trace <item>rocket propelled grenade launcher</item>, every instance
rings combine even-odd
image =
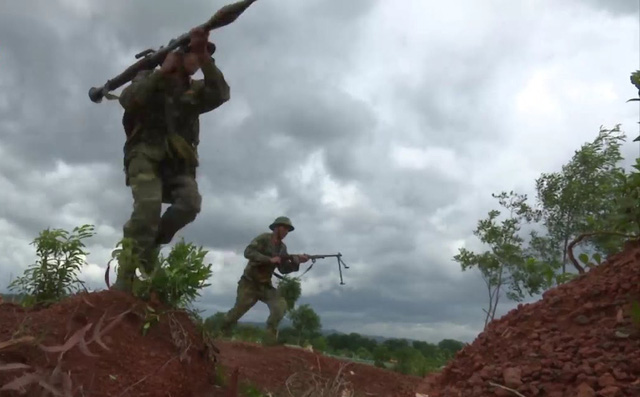
[[[144,51],[136,55],[136,59],[140,59],[120,74],[109,80],[101,87],[92,87],[89,91],[89,97],[93,102],[98,103],[112,91],[131,81],[140,71],[153,69],[162,64],[167,55],[174,50],[187,47],[190,41],[190,36],[188,31],[175,39],[171,40],[166,47],[161,47],[157,51],[150,49]],[[206,31],[210,31],[230,24],[236,20],[255,0],[241,0],[234,3],[226,5],[221,8],[206,22],[198,27]]]

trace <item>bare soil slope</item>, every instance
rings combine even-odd
[[[17,395],[21,388],[28,395],[38,396],[46,389],[56,391],[64,396],[159,396],[209,396],[214,390],[212,383],[214,366],[211,357],[194,325],[184,313],[175,313],[150,327],[146,336],[142,335],[146,305],[132,297],[115,291],[103,291],[95,293],[77,295],[46,309],[26,310],[12,303],[0,304],[0,386],[4,389],[17,389],[13,392],[2,391],[1,395]]]
[[[554,397],[570,396],[593,397],[640,396],[640,339],[637,327],[631,322],[632,302],[640,300],[640,249],[634,244],[601,265],[572,281],[546,292],[541,300],[535,303],[521,306],[494,322],[470,345],[461,350],[441,374],[428,377],[417,391],[430,397],[449,396],[516,396],[513,392],[490,384],[490,382],[513,389],[527,397],[541,396]]]
[[[282,347],[267,348],[247,343],[213,341],[221,352],[217,354],[207,347],[193,323],[184,313],[176,312],[163,316],[143,334],[147,304],[121,292],[108,290],[87,294],[78,294],[48,308],[27,310],[13,303],[0,303],[0,396],[41,396],[46,389],[53,392],[47,395],[98,397],[138,396],[145,397],[195,397],[236,396],[235,378],[251,383],[264,391],[278,392],[278,396],[288,396],[287,387],[299,393],[310,389],[355,390],[358,396],[414,396],[414,390],[422,380],[364,365],[351,364],[343,369],[344,362],[296,348]],[[222,367],[230,390],[215,385],[216,367]]]

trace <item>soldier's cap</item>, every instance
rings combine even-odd
[[[282,216],[278,217],[277,217],[269,227],[272,231],[273,230],[279,225],[283,225],[288,227],[290,232],[291,231],[295,230],[294,226],[293,226],[291,221],[288,217]]]

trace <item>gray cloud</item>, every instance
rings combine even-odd
[[[482,326],[486,288],[476,272],[462,273],[452,257],[460,246],[478,247],[471,230],[494,204],[489,193],[512,189],[532,194],[534,177],[560,166],[583,141],[591,140],[600,124],[622,123],[635,128],[636,108],[623,104],[633,93],[627,78],[636,26],[628,17],[628,7],[603,16],[595,2],[572,3],[553,13],[508,2],[494,9],[477,7],[473,1],[459,8],[434,6],[419,1],[397,4],[361,0],[337,3],[318,0],[275,2],[263,0],[252,5],[234,24],[211,34],[219,49],[215,59],[231,86],[231,101],[201,119],[201,166],[197,176],[204,199],[201,216],[178,235],[210,250],[215,272],[199,304],[210,314],[232,306],[237,281],[245,264],[242,252],[247,243],[281,213],[291,216],[298,229],[286,239],[291,252],[342,253],[350,268],[344,272],[346,286],[340,286],[335,260],[320,260],[304,278],[302,303],[311,302],[327,328],[436,340],[453,335],[469,341]],[[156,1],[90,3],[32,0],[0,5],[0,31],[4,51],[0,65],[0,249],[11,254],[0,258],[2,280],[19,273],[34,257],[29,241],[47,226],[69,228],[88,222],[98,226],[98,235],[90,240],[91,264],[83,274],[94,288],[102,288],[104,267],[132,208],[122,169],[122,112],[117,102],[91,103],[87,95],[89,87],[102,84],[136,61],[132,55],[149,47],[156,48],[205,20],[216,10],[206,1],[194,1],[187,7]],[[267,310],[259,305],[246,319],[264,321]],[[571,14],[577,5],[586,6],[580,14]],[[501,314],[514,306],[504,301]]]
[[[596,9],[604,11],[612,14],[616,16],[631,16],[638,15],[640,9],[638,3],[633,1],[621,0],[575,0],[576,3],[581,3],[587,5]]]

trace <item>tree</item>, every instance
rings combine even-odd
[[[614,210],[614,202],[620,181],[617,176],[623,170],[617,165],[621,160],[620,147],[625,138],[618,125],[609,130],[601,128],[597,137],[591,142],[585,144],[577,151],[569,162],[563,166],[560,172],[544,173],[536,180],[537,200],[539,207],[538,213],[546,229],[547,239],[545,243],[550,252],[561,257],[548,259],[561,264],[563,274],[566,273],[567,249],[570,241],[580,234],[588,231],[601,229]],[[600,236],[593,239],[593,248],[605,253],[616,252],[620,247],[620,241],[611,236]]]
[[[391,354],[390,350],[387,346],[383,345],[378,345],[373,351],[373,357],[375,361],[383,362],[387,362],[391,359]]]
[[[316,333],[318,333],[321,328],[321,323],[320,318],[312,308],[308,304],[304,304],[289,312],[289,316],[292,322],[293,329],[295,330],[298,338],[298,344],[300,344],[303,339],[310,339],[314,337]]]
[[[363,346],[362,346],[358,348],[356,352],[357,357],[364,360],[370,360],[372,357],[372,353]]]
[[[544,269],[545,265],[525,256],[525,250],[523,246],[524,239],[520,236],[521,223],[532,221],[534,212],[526,202],[528,197],[511,192],[491,195],[498,200],[500,205],[508,211],[508,216],[500,222],[498,219],[502,213],[497,210],[490,210],[487,218],[479,221],[474,233],[489,249],[481,253],[475,253],[461,247],[458,254],[453,259],[459,263],[464,271],[475,267],[479,269],[487,286],[489,298],[489,303],[485,318],[485,327],[494,319],[496,310],[504,287],[508,288],[506,295],[510,300],[521,301],[526,294],[533,295],[545,287]]]
[[[398,339],[392,338],[386,340],[382,343],[384,347],[385,346],[391,351],[396,351],[406,347],[409,347],[409,342],[405,339]]]
[[[456,340],[450,339],[444,339],[438,343],[438,348],[442,351],[449,357],[446,358],[451,358],[460,350],[464,347],[464,343]]]
[[[395,368],[395,370],[403,374],[408,375],[412,375],[423,376],[425,371],[424,370],[425,367],[424,358],[421,353],[417,350],[411,347],[404,347],[398,351],[397,358],[398,356],[398,362]]]
[[[326,338],[322,336],[317,336],[311,340],[311,344],[314,350],[318,351],[323,352],[327,351],[328,345]]]

